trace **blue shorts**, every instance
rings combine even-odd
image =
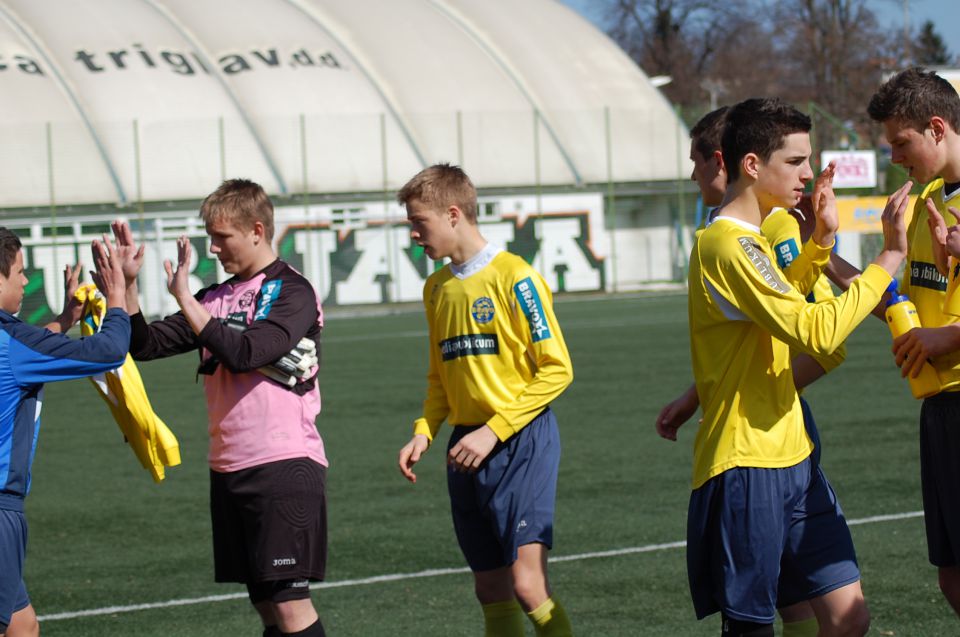
[[[0,629],[5,631],[14,613],[26,607],[30,602],[22,577],[27,544],[27,524],[23,512],[0,509]]]
[[[773,623],[776,609],[819,596],[857,581],[860,576],[851,536],[835,494],[821,470],[809,458],[796,465],[784,469],[733,468],[713,478],[691,494],[688,516],[687,553],[689,583],[696,613],[699,620],[720,610],[734,619],[758,623]]]
[[[560,453],[560,444],[557,423],[552,411],[548,408],[506,442],[499,443],[475,473],[460,473],[448,467],[447,473],[454,527],[459,545],[472,571],[484,571],[508,566],[517,560],[518,547],[532,543],[542,543],[549,549],[552,545],[553,518]],[[465,435],[475,430],[478,426],[455,426],[448,445],[448,451]]]

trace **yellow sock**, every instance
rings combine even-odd
[[[518,602],[513,600],[482,605],[485,624],[485,637],[521,637],[525,635],[524,613]]]
[[[806,620],[791,622],[783,622],[783,637],[816,637],[819,629],[817,618],[813,617]]]
[[[548,598],[545,602],[527,614],[535,626],[535,632],[538,637],[572,637],[572,629],[564,608],[554,598]]]

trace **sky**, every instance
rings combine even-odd
[[[904,7],[906,3],[911,30],[914,30],[927,20],[932,20],[936,26],[935,30],[944,38],[951,53],[955,55],[960,54],[960,43],[951,43],[945,39],[951,25],[960,24],[960,0],[866,0],[866,5],[874,11],[880,24],[903,29],[905,13]],[[565,4],[582,14],[603,29],[602,4],[601,0],[560,0]]]

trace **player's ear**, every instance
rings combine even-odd
[[[726,167],[723,158],[722,151],[718,149],[713,152],[713,159],[716,163],[718,172],[722,172],[726,175]]]
[[[757,179],[761,163],[759,156],[755,153],[746,153],[741,162],[741,172],[746,175],[750,176],[753,179]]]
[[[947,124],[944,119],[939,116],[932,116],[928,125],[932,132],[935,142],[939,143],[944,140],[946,131]]]
[[[258,243],[266,239],[266,231],[265,227],[262,222],[258,221],[254,221],[252,230],[254,237],[254,242]]]
[[[447,215],[450,222],[451,226],[455,226],[462,220],[463,214],[459,207],[455,205],[450,205],[447,209]]]

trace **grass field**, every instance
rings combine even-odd
[[[26,578],[45,636],[260,636],[257,620],[239,586],[214,585],[207,506],[206,431],[202,389],[193,383],[196,359],[191,355],[140,365],[156,411],[179,436],[184,461],[156,486],[125,446],[104,405],[86,380],[48,386],[31,497],[26,504],[31,533]],[[690,382],[685,296],[566,299],[556,305],[575,366],[575,383],[555,405],[564,444],[551,578],[580,636],[716,635],[720,620],[695,621],[688,596],[683,547],[694,423],[673,444],[656,437],[652,424],[658,409]],[[406,442],[422,401],[426,363],[425,328],[420,309],[390,315],[329,319],[325,330],[322,375],[323,411],[318,421],[329,454],[330,558],[327,584],[313,593],[330,636],[430,636],[482,635],[481,617],[453,535],[446,494],[442,451],[434,448],[420,465],[418,485],[407,484],[395,467],[396,451]],[[886,327],[872,318],[850,339],[847,363],[807,391],[824,440],[823,464],[853,525],[875,635],[927,636],[957,634],[959,625],[937,590],[935,570],[927,563],[919,491],[917,424],[919,407],[894,369]]]

